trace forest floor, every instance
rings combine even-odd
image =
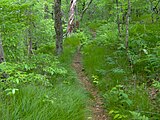
[[[91,103],[91,104],[87,106],[91,112],[92,116],[87,118],[87,120],[109,120],[109,118],[106,114],[104,107],[103,109],[103,104],[102,99],[98,93],[99,92],[95,86],[89,81],[89,79],[84,72],[82,64],[82,57],[80,51],[81,50],[78,50],[75,55],[72,63],[72,66],[76,72],[79,80],[80,80],[80,82],[87,92],[89,92],[90,95],[91,93],[92,98],[90,98],[89,103]]]

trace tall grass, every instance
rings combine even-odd
[[[87,102],[88,100],[88,96],[84,89],[81,87],[77,79],[76,73],[74,71],[71,66],[72,60],[77,47],[80,43],[80,37],[76,37],[76,35],[74,35],[69,38],[67,38],[64,42],[64,53],[60,56],[57,58],[60,63],[59,65],[67,70],[67,75],[63,76],[56,76],[48,77],[49,81],[51,82],[53,86],[45,86],[41,84],[35,84],[31,82],[26,84],[18,85],[18,89],[20,89],[14,94],[8,95],[7,96],[5,91],[1,89],[0,92],[0,120],[85,120],[87,115],[89,113],[86,107]],[[47,51],[40,49],[42,50],[37,52],[48,54],[47,53]],[[14,88],[14,86],[13,86],[9,86],[7,87]],[[37,71],[33,71],[31,72],[35,72]]]
[[[85,119],[86,107],[85,105],[86,97],[83,90],[81,89],[77,89],[78,86],[72,85],[62,84],[58,84],[60,85],[55,86],[55,88],[46,88],[42,86],[35,86],[31,85],[23,86],[16,95],[12,96],[6,96],[6,98],[1,99],[2,106],[1,107],[1,113],[2,113],[0,117],[1,120],[19,120],[17,119],[24,120],[74,120],[81,120]]]

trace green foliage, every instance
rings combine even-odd
[[[137,120],[149,120],[149,118],[144,115],[143,116],[139,113],[132,111],[130,111],[131,115],[132,115],[132,119]]]
[[[107,24],[103,24],[103,26],[99,27],[97,31],[97,37],[96,38],[98,43],[96,43],[100,45],[101,43],[102,45],[106,44],[109,45],[107,44],[112,44],[112,43],[117,41],[117,34],[118,36],[117,25],[114,23],[109,23]]]
[[[132,105],[132,101],[130,100],[128,96],[123,89],[123,86],[121,85],[116,85],[116,87],[113,87],[110,92],[110,96],[112,96],[112,94],[115,98],[115,103],[119,102],[119,104],[121,104],[123,106],[131,106]]]
[[[113,119],[116,120],[124,120],[128,117],[125,115],[120,114],[120,112],[118,111],[113,110],[109,111],[110,116],[111,115],[114,115]]]
[[[147,2],[140,0],[130,0],[132,11],[130,16],[129,33],[129,46],[128,53],[126,54],[124,41],[126,36],[125,23],[128,4],[126,0],[118,0],[120,6],[117,6],[116,1],[111,0],[93,1],[85,12],[83,22],[80,22],[80,30],[68,37],[64,39],[64,53],[60,56],[56,57],[54,53],[55,49],[55,39],[53,7],[53,0],[24,0],[0,0],[0,32],[5,54],[5,60],[8,61],[0,64],[0,119],[5,120],[11,119],[16,120],[21,119],[28,120],[33,119],[48,120],[52,119],[59,120],[81,120],[85,119],[86,111],[86,106],[87,97],[84,92],[78,84],[76,73],[72,70],[71,65],[72,59],[77,48],[82,50],[83,58],[84,70],[94,84],[100,90],[105,102],[105,106],[113,119],[119,119],[123,120],[132,119],[144,120],[153,119],[160,119],[159,113],[160,95],[159,91],[160,87],[159,81],[160,75],[160,37],[159,33],[160,29],[159,18],[159,0],[151,0]],[[64,32],[66,32],[67,24],[69,4],[67,0],[62,2],[62,19]],[[78,21],[83,10],[87,7],[89,0],[80,0],[77,7],[78,14],[74,17]],[[32,50],[33,54],[28,54],[30,40],[32,43]],[[121,37],[118,34],[118,22],[120,23]],[[153,88],[153,92],[148,91]],[[48,14],[48,18],[44,17]]]
[[[152,86],[155,87],[155,88],[160,90],[160,82],[158,81],[153,81],[153,82]]]
[[[147,80],[154,79],[159,80],[159,48],[159,36],[158,34],[159,28],[155,27],[155,25],[160,25],[156,23],[154,24],[131,24],[130,31],[129,51],[127,56],[123,42],[121,41],[122,37],[118,42],[117,26],[113,23],[108,23],[110,24],[105,24],[100,26],[96,28],[96,35],[97,37],[93,40],[88,41],[85,45],[83,49],[83,56],[84,60],[83,63],[85,68],[85,72],[89,75],[91,79],[99,89],[102,93],[104,98],[106,108],[111,112],[111,116],[115,119],[147,119],[152,118],[154,119],[158,117],[159,110],[157,110],[156,103],[159,104],[158,100],[154,105],[150,98],[148,92],[146,88]],[[133,118],[135,117],[128,111],[133,111],[133,114],[137,112],[137,118]],[[154,82],[153,86],[157,86],[158,84]],[[132,61],[128,61],[128,56],[129,58]],[[158,93],[156,97],[158,98]]]
[[[36,55],[31,56],[21,63],[18,64],[14,63],[8,63],[8,62],[0,64],[0,74],[1,78],[4,77],[0,83],[0,112],[1,114],[0,119],[8,120],[9,119],[37,119],[44,120],[44,119],[48,120],[52,119],[61,120],[71,120],[69,119],[77,120],[81,120],[85,119],[86,115],[86,105],[87,97],[84,90],[78,85],[77,78],[75,72],[71,69],[70,65],[72,61],[67,60],[71,60],[76,47],[80,44],[80,38],[76,43],[70,40],[65,40],[66,48],[64,48],[69,50],[57,59],[52,53],[44,54],[48,51],[42,47],[38,50]],[[76,41],[78,37],[75,36],[72,38]],[[43,47],[47,49],[47,45]],[[50,49],[50,46],[48,46],[48,49]],[[62,62],[62,58],[65,60]]]
[[[18,92],[16,89],[12,89],[12,94],[15,90],[16,92],[17,93],[11,96],[6,95],[1,98],[0,101],[1,105],[0,112],[1,113],[0,119],[6,120],[11,119],[22,119],[27,120],[31,119],[48,120],[52,119],[61,120],[69,120],[71,119],[76,120],[80,120],[85,119],[85,102],[86,96],[83,94],[83,90],[79,90],[74,86],[69,86],[64,84],[57,86],[54,88],[49,88],[42,86],[32,86],[34,85],[21,86]]]
[[[54,26],[54,23],[52,19],[51,20],[51,15],[48,13],[50,17],[49,19],[43,19],[44,13],[42,12],[44,9],[44,1],[39,2],[35,0],[23,1],[4,0],[0,2],[1,13],[0,11],[0,20],[1,26],[0,31],[2,34],[2,38],[5,54],[6,52],[5,57],[7,61],[22,61],[27,54],[27,49],[29,44],[29,40],[32,40],[33,46],[33,50],[40,46],[44,44],[48,44],[55,34],[53,26]],[[48,2],[49,10],[52,4]]]
[[[96,30],[103,25],[107,23],[107,21],[103,20],[105,21],[99,20],[94,20],[96,21],[88,22],[87,24],[90,29],[91,30],[95,31]]]
[[[133,26],[132,25],[131,32],[130,52],[130,56],[132,60],[134,67],[134,71],[137,73],[144,73],[145,70],[145,72],[147,77],[151,79],[158,79],[157,76],[159,76],[159,72],[160,68],[159,64],[160,60],[159,55],[159,31],[159,27],[156,27],[154,26],[157,25],[159,26],[159,24],[148,24],[150,25],[142,24],[137,24]]]
[[[64,50],[63,55],[59,57],[60,62],[64,63],[66,67],[67,64],[67,66],[70,65],[70,64],[72,61],[73,56],[75,52],[76,52],[78,48],[81,44],[86,43],[84,42],[88,39],[87,38],[83,32],[79,32],[75,33],[68,37],[64,40]]]
[[[95,84],[99,84],[99,79],[97,75],[92,75],[93,83]]]
[[[33,73],[28,73],[24,71],[20,70],[21,65],[8,63],[4,63],[6,64],[0,64],[1,68],[1,70],[0,75],[2,80],[1,81],[1,89],[3,93],[3,90],[7,90],[8,91],[10,89],[15,88],[19,88],[19,86],[26,84],[33,84],[38,85],[38,84],[46,86],[51,86],[51,83],[50,85],[49,81],[46,76],[45,76],[41,74],[35,73],[31,72]]]

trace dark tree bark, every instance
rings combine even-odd
[[[54,1],[55,3],[54,9],[55,15],[55,24],[54,28],[55,26],[56,38],[56,54],[59,55],[62,53],[63,49],[63,34],[62,23],[62,19],[61,4],[61,0],[56,0]]]
[[[4,52],[2,44],[2,40],[1,33],[0,34],[0,63],[4,62],[5,61]]]

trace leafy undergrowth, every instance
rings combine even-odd
[[[70,37],[65,40],[65,44],[64,51],[65,51],[62,56],[57,57],[52,53],[47,53],[47,49],[54,49],[47,45],[42,47],[35,51],[36,55],[31,56],[21,63],[15,64],[17,63],[6,63],[0,64],[0,74],[1,78],[0,87],[0,120],[8,120],[10,119],[15,120],[21,119],[26,120],[36,119],[34,120],[49,120],[53,119],[58,120],[81,120],[85,119],[87,111],[86,106],[87,96],[84,91],[79,84],[77,80],[76,73],[72,70],[71,66],[72,58],[76,49],[75,48],[80,44],[79,34]]]
[[[82,51],[83,55],[83,59],[84,69],[86,73],[91,79],[94,84],[98,87],[101,92],[101,94],[104,98],[105,106],[111,117],[116,120],[116,119],[127,120],[131,119],[146,120],[150,119],[157,120],[160,118],[159,103],[160,98],[159,95],[159,88],[154,86],[159,86],[160,83],[158,82],[159,78],[159,52],[158,31],[159,28],[155,29],[154,25],[148,25],[140,29],[146,29],[144,34],[144,30],[140,30],[137,34],[136,28],[143,25],[138,25],[132,26],[129,50],[129,57],[131,61],[129,61],[122,41],[117,39],[117,33],[116,24],[112,23],[109,23],[96,28],[97,37],[86,42],[84,46]],[[152,38],[153,34],[157,34],[157,38]],[[154,28],[154,33],[151,33],[150,29]],[[132,64],[132,67],[129,65]]]

